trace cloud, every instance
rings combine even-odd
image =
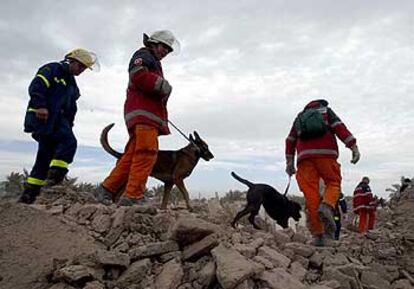
[[[247,1],[231,1],[211,2],[180,0],[172,2],[130,1],[65,2],[44,0],[37,1],[7,0],[0,3],[0,36],[2,40],[0,59],[2,64],[0,90],[0,143],[6,144],[24,140],[30,148],[34,146],[29,136],[22,133],[22,125],[28,99],[27,88],[37,69],[45,63],[62,59],[66,52],[76,47],[84,47],[96,52],[102,65],[100,74],[86,72],[77,79],[82,94],[74,128],[80,145],[72,173],[95,182],[105,176],[112,164],[102,153],[99,143],[100,130],[112,121],[116,124],[110,133],[110,142],[121,151],[128,138],[123,121],[123,105],[128,78],[127,65],[132,54],[141,45],[142,34],[165,28],[174,31],[183,46],[179,55],[169,56],[163,62],[165,76],[174,87],[169,103],[170,119],[187,134],[195,130],[208,142],[216,157],[211,163],[201,163],[188,182],[190,187],[206,193],[213,190],[222,191],[240,185],[229,177],[229,170],[238,170],[250,179],[269,182],[279,187],[287,180],[284,174],[284,140],[297,113],[312,99],[325,98],[357,138],[362,154],[361,162],[356,166],[349,165],[350,152],[340,145],[345,190],[350,194],[362,175],[371,175],[373,190],[383,194],[386,187],[411,171],[410,164],[414,161],[412,132],[414,123],[412,94],[414,89],[412,64],[414,60],[411,12],[414,7],[412,1],[355,1],[335,2],[323,0],[315,1],[263,1],[259,4]],[[3,175],[19,167],[18,163],[30,166],[35,151],[16,152],[8,145],[2,147],[1,157],[10,161],[0,167]],[[177,149],[187,143],[174,129],[172,136],[160,138],[160,148]],[[93,147],[96,153],[86,158],[82,156],[85,147]],[[102,158],[107,160],[95,167],[85,166]]]

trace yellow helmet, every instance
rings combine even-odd
[[[78,48],[71,51],[65,55],[65,59],[72,59],[77,61],[83,64],[90,69],[96,72],[100,70],[100,65],[97,58],[96,54],[92,52],[86,50],[82,48]]]

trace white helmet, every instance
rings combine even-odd
[[[177,54],[180,50],[180,44],[171,31],[167,30],[159,30],[161,31],[156,31],[152,33],[150,37],[148,37],[145,33],[144,36],[144,44],[147,40],[147,42],[158,43],[162,43],[166,45],[173,51]]]
[[[65,55],[65,59],[72,59],[77,61],[81,63],[90,69],[96,72],[100,71],[100,65],[97,58],[96,54],[85,49],[82,48],[78,48],[71,51]]]

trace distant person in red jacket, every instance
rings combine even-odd
[[[334,209],[337,203],[341,189],[341,175],[340,166],[337,160],[339,154],[336,136],[352,151],[352,157],[351,164],[358,162],[360,155],[355,138],[331,108],[329,108],[327,100],[315,100],[307,104],[302,112],[297,115],[286,141],[286,172],[290,176],[296,173],[295,164],[295,155],[297,152],[297,171],[296,178],[300,189],[304,194],[308,216],[310,230],[314,238],[314,244],[322,247],[325,243],[325,236],[333,240],[335,236],[336,226],[334,218]],[[319,194],[319,179],[322,178],[326,186],[322,201]]]
[[[368,230],[374,229],[375,220],[375,216],[376,210],[378,203],[375,198],[374,198],[369,185],[370,179],[365,176],[357,186],[354,191],[353,200],[353,209],[354,213],[358,214],[359,220],[358,230],[360,233],[364,233]]]
[[[144,199],[144,192],[147,180],[157,159],[158,147],[158,135],[169,135],[167,105],[172,87],[164,76],[160,61],[171,52],[179,49],[179,43],[171,32],[167,30],[153,32],[150,36],[144,34],[143,41],[144,46],[135,52],[130,61],[128,70],[129,74],[129,81],[127,91],[127,96],[124,107],[124,118],[130,137],[123,154],[110,174],[104,181],[97,197],[99,201],[107,205],[111,204],[114,196],[125,186],[125,190],[117,205],[130,206],[136,204],[142,204]]]

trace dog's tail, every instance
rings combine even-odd
[[[235,173],[233,172],[231,172],[231,175],[237,180],[242,183],[246,185],[250,188],[252,185],[253,187],[253,183],[252,183],[247,180],[242,178]]]

